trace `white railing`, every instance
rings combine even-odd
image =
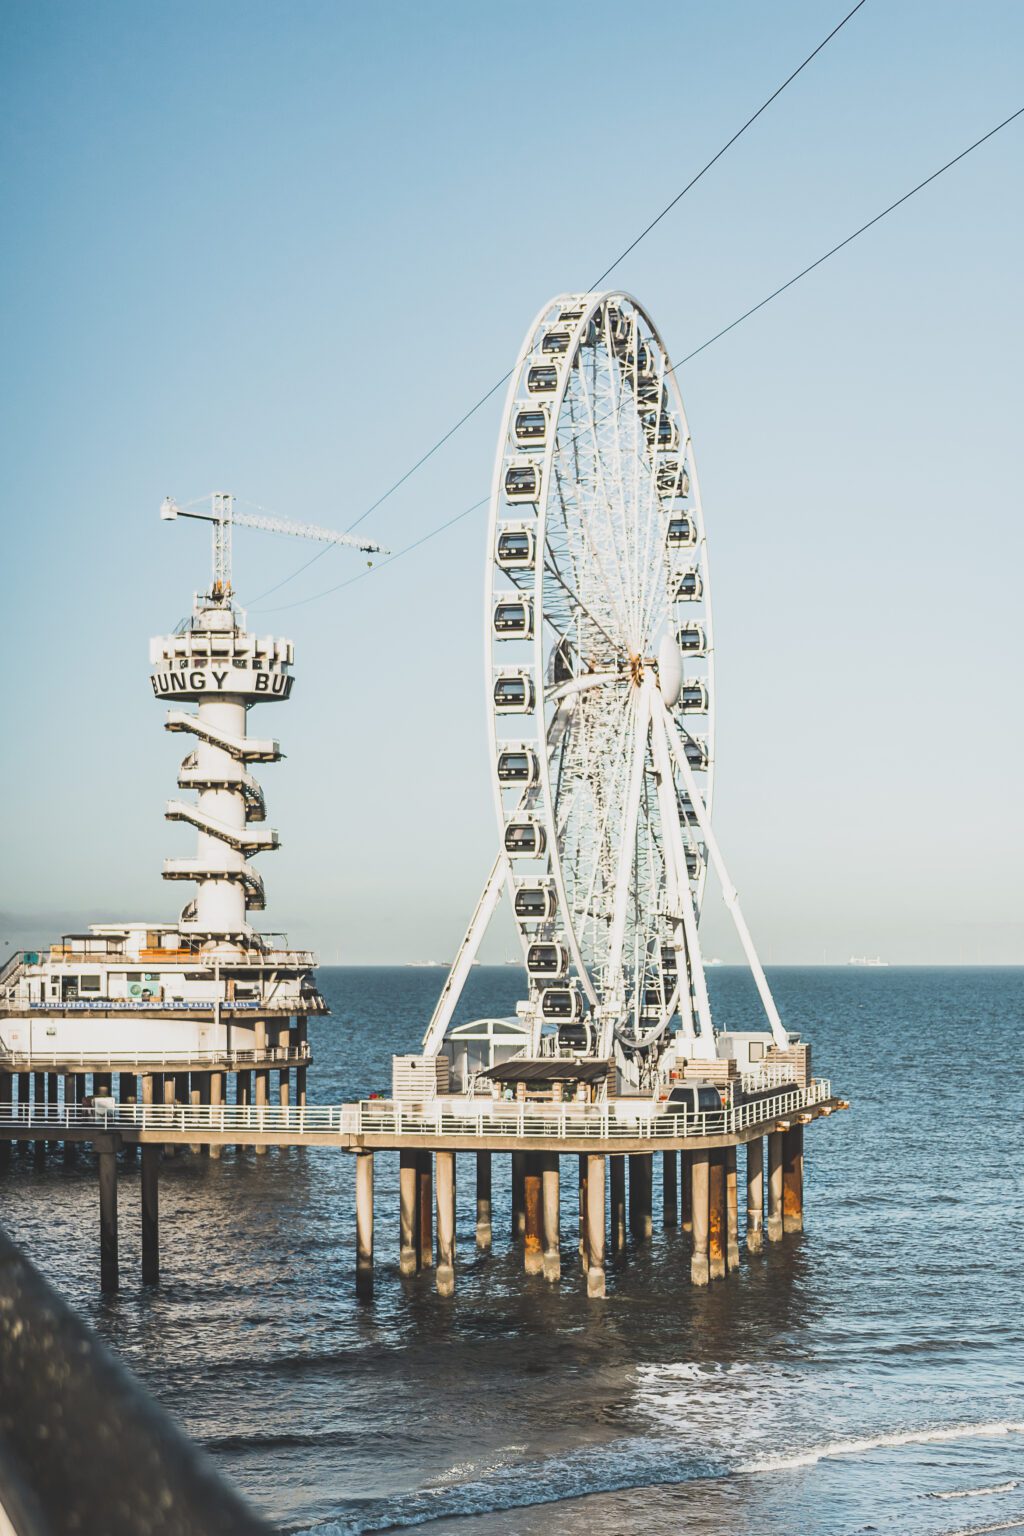
[[[358,1134],[369,1136],[423,1136],[550,1137],[555,1140],[595,1139],[612,1141],[663,1140],[681,1136],[723,1136],[820,1104],[832,1097],[832,1086],[827,1078],[817,1078],[805,1088],[794,1088],[767,1099],[701,1114],[659,1113],[653,1103],[649,1112],[618,1119],[614,1099],[605,1104],[516,1104],[493,1099],[482,1101],[478,1108],[456,1109],[449,1100],[439,1100],[436,1105],[404,1105],[378,1099],[364,1099],[359,1105]]]
[[[595,1105],[568,1104],[545,1106],[490,1101],[490,1109],[454,1110],[450,1103],[427,1109],[374,1100],[341,1106],[119,1105],[112,1107],[11,1105],[0,1103],[0,1129],[41,1127],[58,1134],[60,1128],[82,1128],[264,1133],[366,1136],[506,1139],[549,1138],[553,1140],[658,1141],[685,1137],[727,1135],[807,1109],[832,1098],[829,1080],[815,1080],[807,1087],[732,1108],[700,1114],[651,1113],[623,1120],[616,1117],[614,1103]]]
[[[755,1093],[792,1084],[794,1080],[794,1069],[792,1064],[770,1064],[740,1074],[740,1084],[742,1092]]]
[[[311,1050],[308,1042],[291,1048],[268,1046],[262,1052],[252,1049],[167,1052],[146,1051],[104,1052],[93,1051],[27,1052],[11,1051],[0,1046],[0,1071],[57,1070],[63,1067],[79,1066],[92,1070],[117,1070],[135,1067],[141,1071],[158,1070],[162,1067],[178,1070],[190,1065],[251,1066],[255,1064],[305,1064],[310,1060]]]

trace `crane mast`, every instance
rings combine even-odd
[[[380,545],[310,523],[303,523],[271,515],[236,512],[233,493],[215,492],[210,494],[208,511],[195,505],[183,506],[166,496],[160,508],[161,519],[168,520],[185,517],[209,522],[212,526],[212,580],[210,596],[217,602],[231,597],[232,552],[232,530],[235,525],[258,530],[354,548],[366,553],[387,553]]]

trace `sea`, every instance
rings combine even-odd
[[[262,1514],[284,1531],[333,1536],[423,1528],[428,1536],[666,1536],[677,1531],[697,1536],[969,1536],[1024,1529],[1024,1103],[1015,1068],[1024,1020],[1024,969],[773,968],[769,976],[785,1022],[813,1043],[813,1066],[852,1106],[806,1131],[806,1227],[703,1291],[689,1286],[687,1238],[662,1226],[656,1186],[654,1239],[609,1262],[607,1299],[588,1302],[576,1254],[574,1158],[564,1160],[562,1281],[525,1276],[510,1237],[509,1160],[494,1159],[495,1245],[488,1256],[475,1252],[473,1158],[459,1158],[457,1293],[441,1300],[429,1276],[399,1276],[396,1157],[376,1158],[376,1292],[370,1304],[355,1300],[353,1158],[334,1150],[226,1151],[221,1161],[183,1154],[162,1166],[160,1285],[140,1285],[138,1170],[120,1174],[121,1292],[98,1294],[98,1189],[87,1154],[69,1169],[55,1153],[43,1169],[19,1154],[0,1175],[3,1226]],[[335,1103],[389,1090],[391,1054],[415,1049],[445,973],[419,968],[335,968],[320,972],[332,1015],[311,1022],[310,1101]],[[720,1026],[756,1024],[757,1000],[746,972],[722,965],[709,972],[713,1011]],[[522,990],[517,968],[477,968],[462,1009],[465,1016],[509,1014]]]

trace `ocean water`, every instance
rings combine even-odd
[[[775,969],[770,976],[786,1022],[813,1041],[814,1065],[854,1106],[806,1133],[806,1229],[703,1292],[689,1287],[686,1238],[672,1230],[610,1265],[607,1301],[588,1304],[575,1258],[575,1159],[564,1161],[563,1277],[558,1287],[523,1275],[510,1238],[508,1160],[495,1158],[495,1251],[483,1258],[473,1248],[473,1162],[460,1158],[457,1293],[443,1302],[427,1276],[404,1280],[398,1272],[396,1159],[378,1156],[376,1199],[377,1292],[369,1306],[353,1298],[353,1160],[325,1148],[166,1161],[161,1180],[162,1285],[148,1293],[139,1282],[138,1174],[126,1167],[120,1183],[122,1290],[113,1299],[98,1296],[98,1198],[88,1157],[66,1170],[57,1154],[40,1170],[28,1154],[0,1173],[3,1225],[253,1502],[283,1529],[338,1536],[422,1526],[429,1536],[529,1536],[533,1533],[726,1536],[952,1536],[1024,1529],[1024,1131],[1015,1057],[1024,1018],[1024,970]],[[310,1099],[337,1102],[389,1086],[391,1052],[414,1048],[444,973],[417,969],[336,969],[322,973],[333,1017],[314,1023]],[[715,1017],[739,1026],[756,1018],[756,1000],[746,973],[725,966],[710,973]],[[520,988],[515,969],[477,969],[466,1013],[510,1011]]]

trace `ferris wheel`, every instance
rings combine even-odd
[[[785,1038],[709,826],[714,776],[714,665],[707,545],[694,451],[675,375],[652,319],[632,296],[617,292],[562,296],[543,307],[526,333],[509,386],[493,477],[486,570],[485,651],[492,784],[500,838],[498,857],[424,1042],[438,1047],[482,935],[504,888],[511,898],[529,985],[532,1052],[554,1030],[559,1047],[611,1059],[641,1081],[675,1027],[695,1059],[716,1055],[698,931],[709,861],[715,862],[777,1039]]]

